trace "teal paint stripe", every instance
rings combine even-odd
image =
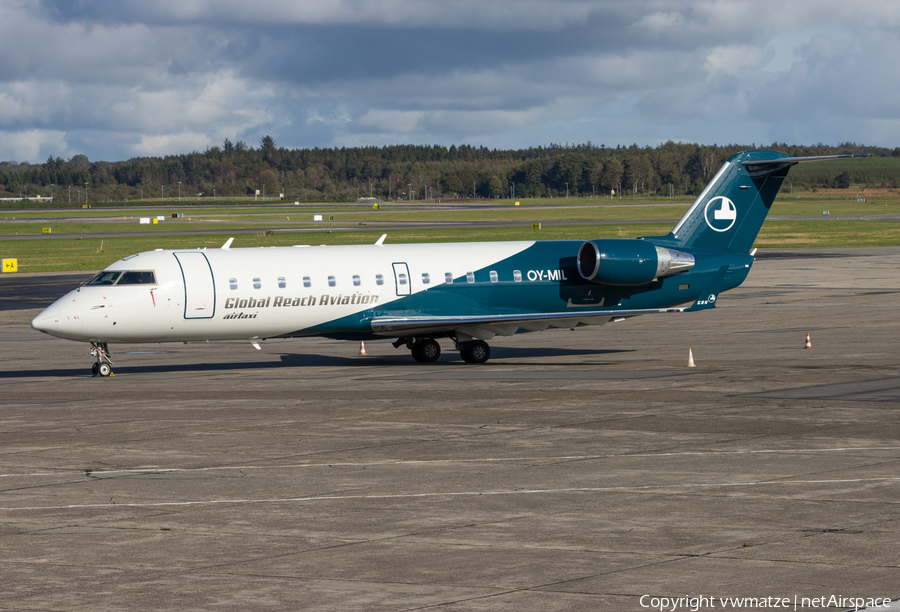
[[[298,330],[294,335],[323,335],[340,338],[364,339],[373,337],[369,323],[372,318],[414,316],[482,316],[496,314],[518,314],[570,312],[577,316],[579,306],[596,308],[628,310],[672,307],[693,302],[723,264],[729,268],[722,291],[738,286],[748,274],[752,258],[724,253],[696,253],[697,265],[689,272],[636,287],[614,287],[583,280],[577,272],[575,257],[583,241],[546,241],[537,243],[522,252],[474,271],[476,283],[468,284],[463,274],[451,284],[443,283],[416,293],[370,309],[332,320],[305,330]],[[528,280],[529,272],[533,278],[542,271],[547,277],[551,271],[559,271],[560,281]],[[491,284],[489,275],[492,270],[496,270],[501,279]],[[521,282],[513,281],[513,270],[521,270],[523,277]]]

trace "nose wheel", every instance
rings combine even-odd
[[[90,355],[96,358],[96,363],[93,364],[91,370],[94,377],[98,376],[105,377],[113,375],[111,369],[113,364],[109,356],[109,351],[107,343],[91,343]]]

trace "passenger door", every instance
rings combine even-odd
[[[181,269],[184,282],[185,294],[185,300],[184,319],[208,319],[214,317],[216,300],[213,273],[207,258],[202,251],[174,253]]]

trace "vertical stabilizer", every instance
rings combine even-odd
[[[681,219],[670,234],[660,237],[653,237],[653,241],[663,246],[729,251],[738,254],[748,254],[791,166],[801,162],[855,156],[849,155],[813,157],[792,157],[781,153],[765,151],[745,151],[730,157]]]

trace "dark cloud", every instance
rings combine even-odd
[[[156,0],[0,0],[0,159],[86,153],[93,159],[172,153],[239,138],[253,144],[269,132],[285,147],[404,142],[468,142],[495,147],[538,145],[553,141],[655,144],[668,139],[711,142],[863,140],[894,147],[900,133],[896,117],[900,88],[888,73],[900,57],[900,7],[892,0],[865,0],[851,4],[836,0],[746,1],[738,0],[445,0],[441,2],[358,0]]]

